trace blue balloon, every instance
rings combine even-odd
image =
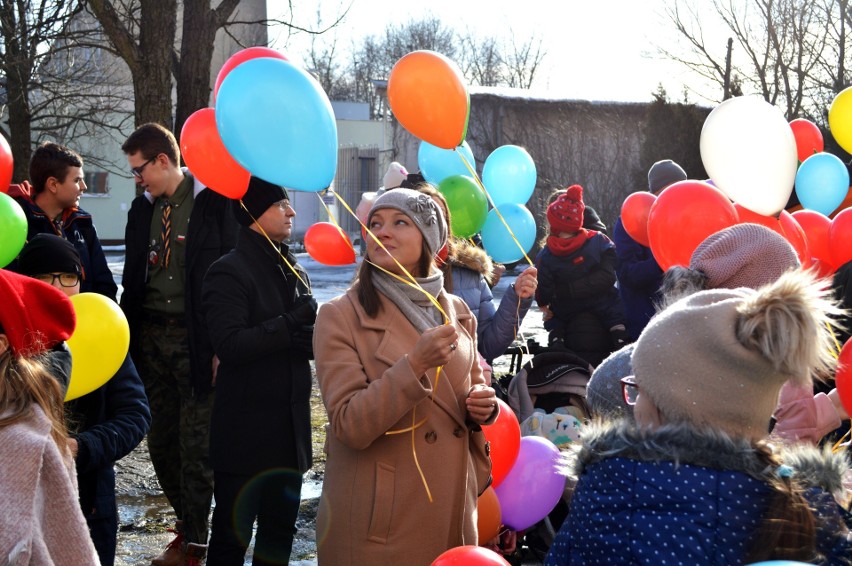
[[[217,130],[226,148],[236,161],[253,175],[290,189],[315,192],[323,190],[331,185],[337,168],[338,139],[336,121],[328,97],[318,82],[304,70],[286,61],[269,58],[256,58],[238,65],[224,78],[217,95],[215,110]]]
[[[496,149],[488,156],[483,167],[482,180],[495,206],[505,203],[525,204],[533,194],[537,179],[537,173],[535,164],[531,156],[524,148],[513,145],[504,145]]]
[[[505,203],[489,211],[481,232],[483,247],[494,261],[502,263],[513,263],[523,258],[525,253],[531,249],[536,240],[536,225],[533,215],[524,205],[515,203]],[[496,212],[498,211],[511,229],[511,234]],[[512,234],[522,246],[523,252],[518,246]]]
[[[423,141],[420,145],[418,153],[418,164],[421,172],[426,180],[434,185],[438,185],[446,178],[457,175],[472,176],[470,171],[462,161],[461,154],[475,173],[476,167],[472,151],[466,140],[454,150],[443,149]]]
[[[799,167],[795,180],[795,191],[803,208],[813,210],[829,216],[843,201],[849,189],[850,180],[849,173],[842,160],[832,154],[821,152],[808,157]]]

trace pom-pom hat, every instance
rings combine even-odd
[[[551,233],[556,234],[563,232],[568,233],[572,233],[577,231],[582,227],[584,216],[585,205],[583,201],[583,188],[579,185],[572,185],[547,207],[547,219],[551,229]]]

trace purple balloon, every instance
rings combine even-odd
[[[528,436],[521,439],[519,454],[512,469],[500,485],[495,488],[500,505],[503,523],[512,530],[519,531],[532,526],[546,516],[555,507],[563,493],[566,479],[563,470],[563,458],[555,445],[544,437]]]

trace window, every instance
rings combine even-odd
[[[108,181],[109,173],[105,172],[85,172],[84,177],[84,181],[87,187],[85,195],[92,195],[105,196],[109,194],[109,183]]]

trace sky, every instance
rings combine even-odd
[[[417,3],[394,0],[351,0],[351,8],[338,29],[338,45],[346,46],[367,35],[380,33],[390,24],[433,15],[456,29],[469,29],[481,37],[489,35],[524,38],[533,35],[542,39],[546,55],[534,89],[547,95],[578,99],[646,102],[661,83],[672,100],[681,100],[685,83],[706,93],[708,89],[682,65],[660,59],[656,47],[661,44],[677,48],[679,38],[662,13],[668,0],[427,0]],[[316,22],[317,8],[328,19],[344,10],[350,0],[301,0],[294,3],[294,21],[311,25]],[[274,46],[289,53],[305,50],[309,44],[304,34],[292,36],[271,32],[270,37]],[[287,13],[287,2],[283,0],[268,0],[268,13],[271,18]],[[702,102],[701,97],[690,93],[690,100]]]

